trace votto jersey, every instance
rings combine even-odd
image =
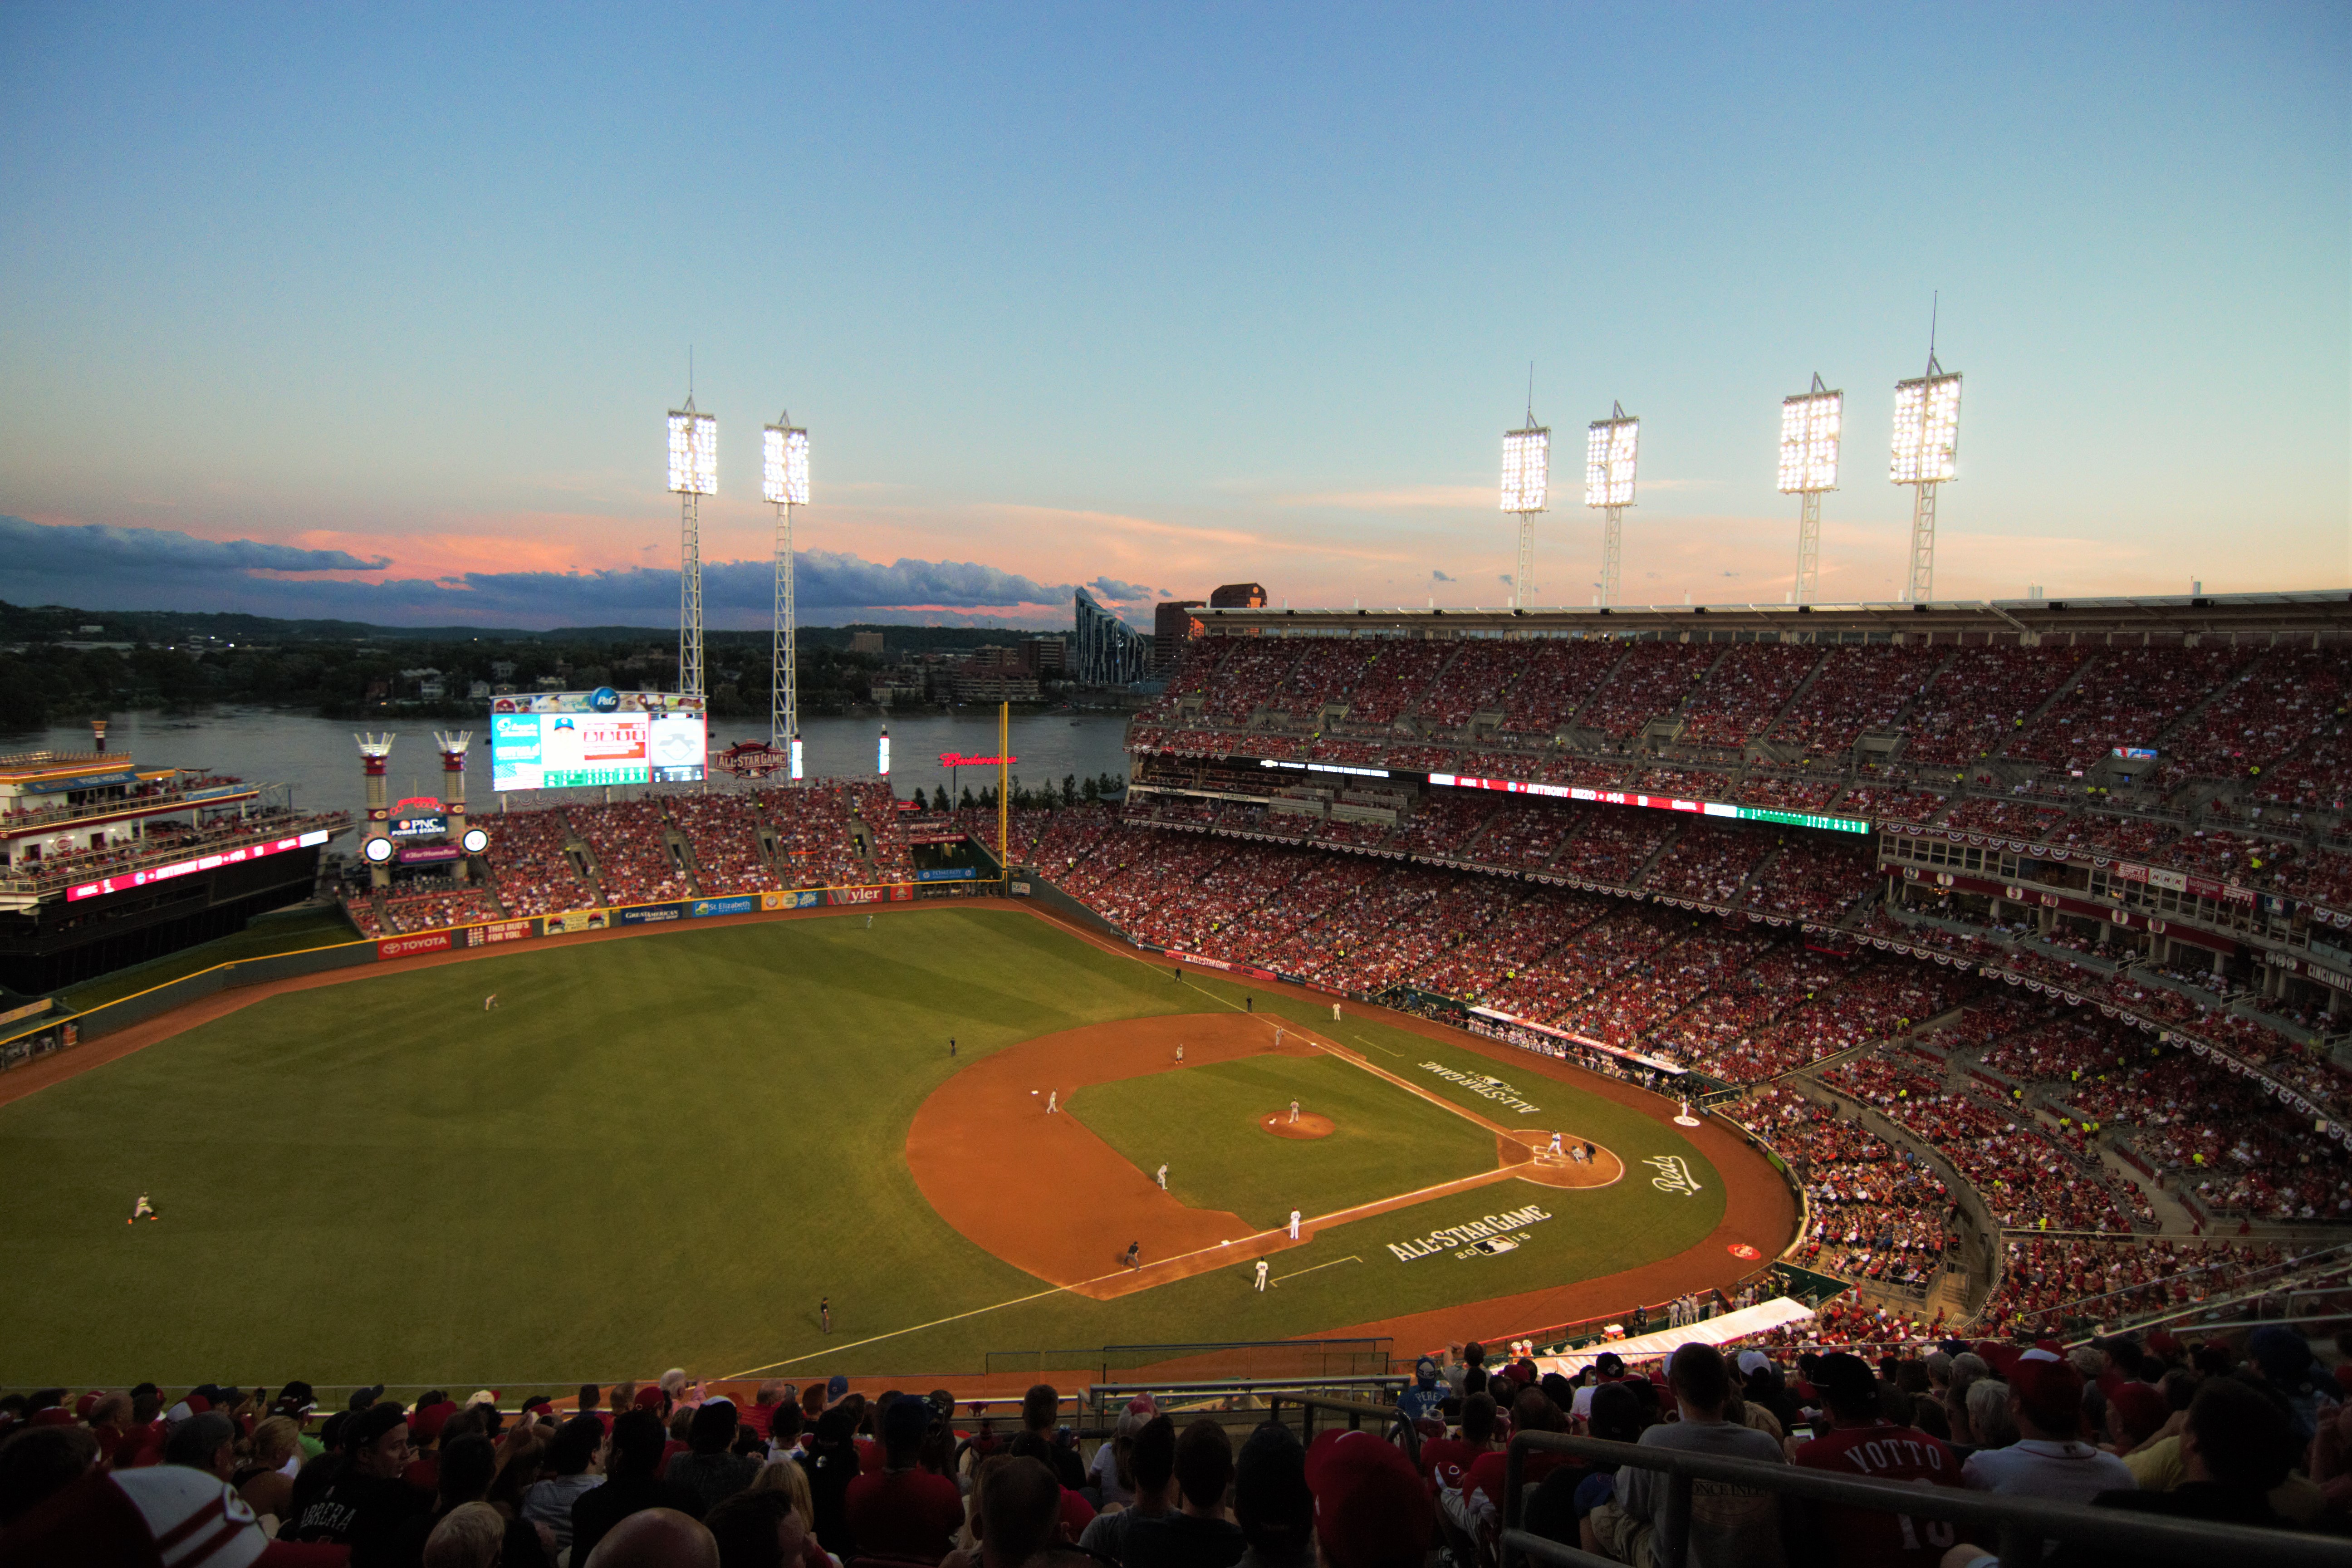
[[[1945,1442],[1912,1427],[1882,1423],[1867,1427],[1840,1428],[1795,1448],[1793,1463],[1827,1471],[1916,1484],[1960,1487],[1962,1467]],[[1831,1549],[1830,1562],[1840,1565],[1903,1564],[1912,1568],[1934,1568],[1958,1538],[1952,1522],[1819,1502],[1811,1507]]]

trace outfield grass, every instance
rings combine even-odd
[[[243,931],[55,992],[58,1004],[68,1011],[81,1012],[224,963],[362,940],[341,910],[305,907],[268,912],[252,919]]]
[[[1072,1096],[1068,1110],[1138,1167],[1148,1172],[1170,1163],[1169,1190],[1189,1206],[1234,1212],[1261,1229],[1284,1225],[1294,1207],[1311,1218],[1493,1169],[1496,1149],[1493,1133],[1333,1057],[1266,1056],[1089,1086]],[[1267,1114],[1285,1114],[1293,1099],[1336,1122],[1330,1136],[1312,1141],[1283,1139],[1257,1126]]]
[[[1101,1022],[1241,1005],[1238,989],[1095,948],[1016,910],[935,906],[846,918],[667,930],[622,940],[559,944],[282,994],[0,1109],[0,1252],[14,1261],[0,1312],[7,1384],[221,1381],[521,1387],[645,1375],[670,1363],[720,1376],[782,1362],[793,1371],[969,1373],[987,1350],[1285,1337],[1611,1272],[1690,1247],[1721,1216],[1721,1183],[1676,1133],[1630,1110],[1540,1079],[1545,1114],[1628,1155],[1683,1153],[1702,1175],[1697,1194],[1664,1194],[1639,1179],[1578,1194],[1507,1183],[1328,1231],[1277,1261],[1298,1277],[1260,1295],[1230,1268],[1107,1303],[1060,1294],[969,1243],[929,1210],[905,1167],[903,1146],[916,1107],[960,1065],[1028,1037]],[[1245,1206],[1295,1200],[1244,1191],[1252,1168],[1321,1150],[1352,1162],[1349,1142],[1279,1143],[1242,1118],[1189,1131],[1177,1180],[1233,1179]],[[1329,1022],[1328,1007],[1258,995],[1259,1010],[1294,1017],[1412,1077],[1423,1060],[1505,1074],[1486,1058],[1381,1025]],[[1396,1259],[1385,1244],[1532,1202],[1556,1215],[1501,1258]],[[1407,1138],[1367,1140],[1400,1173],[1423,1139],[1486,1136],[1425,1106]],[[1378,1082],[1359,1072],[1299,1097],[1327,1109]],[[1263,1091],[1223,1069],[1197,1068],[1202,1095]],[[164,1217],[131,1227],[124,1218],[143,1188]],[[835,1333],[818,1332],[818,1297],[832,1298]],[[1266,1058],[1269,1067],[1338,1069],[1337,1064]]]

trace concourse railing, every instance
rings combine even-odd
[[[1695,1485],[1705,1480],[1797,1499],[1969,1527],[1970,1538],[1998,1542],[1990,1551],[2005,1568],[2038,1568],[2047,1542],[2076,1543],[2109,1553],[2139,1556],[2152,1563],[2210,1564],[2259,1562],[2273,1568],[2352,1568],[2352,1541],[2295,1531],[2218,1523],[1937,1486],[1919,1486],[1838,1474],[1794,1465],[1738,1459],[1549,1432],[1521,1432],[1511,1439],[1506,1458],[1506,1510],[1499,1538],[1501,1568],[1528,1568],[1530,1561],[1560,1568],[1618,1568],[1613,1560],[1519,1529],[1528,1456],[1537,1449],[1624,1468],[1664,1472],[1665,1504],[1654,1521],[1656,1568],[1685,1568]]]

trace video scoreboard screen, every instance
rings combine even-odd
[[[586,694],[546,694],[499,700],[491,714],[492,787],[496,792],[700,781],[706,777],[707,724],[702,711],[667,706],[676,700],[663,693],[620,695],[607,690]]]

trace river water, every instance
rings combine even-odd
[[[140,764],[199,768],[254,782],[291,785],[294,804],[303,809],[362,811],[365,791],[353,734],[362,728],[383,729],[260,708],[224,708],[172,715],[146,711],[115,715],[109,724],[108,750],[131,755]],[[1124,774],[1125,715],[1046,713],[1013,720],[1013,774],[1030,788],[1108,773]],[[892,779],[900,795],[950,783],[938,754],[993,755],[998,724],[994,711],[897,716],[887,721],[892,742]],[[478,723],[426,719],[394,724],[388,774],[393,798],[440,795],[442,778],[434,731],[471,730],[467,795],[476,814],[493,810],[487,715]],[[813,717],[803,721],[805,768],[812,776],[853,779],[874,777],[884,721],[872,717]],[[89,751],[92,738],[87,726],[59,726],[41,731],[0,736],[0,751]],[[713,725],[712,747],[766,737],[763,722],[723,719]],[[514,810],[604,793],[576,790],[515,793],[508,803]],[[962,786],[975,790],[994,782],[995,769],[963,769]],[[719,773],[710,787],[742,787],[728,774]]]

